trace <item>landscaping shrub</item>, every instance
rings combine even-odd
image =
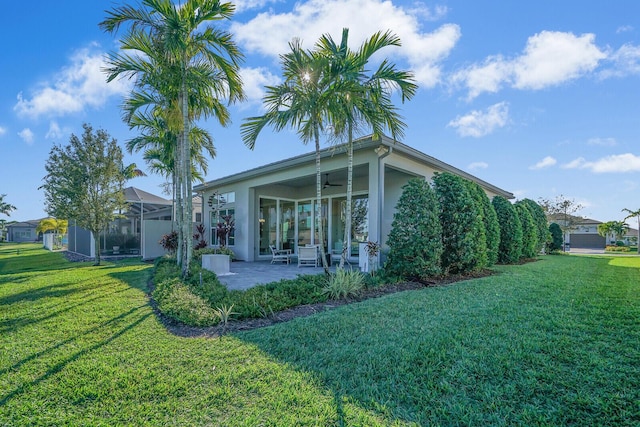
[[[514,206],[522,227],[522,249],[521,258],[534,258],[538,253],[538,234],[536,225],[526,205],[519,202],[517,202]]]
[[[170,317],[192,326],[210,326],[215,324],[219,321],[216,311],[209,305],[207,301],[192,292],[187,285],[182,282],[177,278],[173,278],[157,283],[153,295],[161,312]]]
[[[631,250],[631,248],[627,246],[622,246],[614,245],[616,246],[611,245],[607,245],[605,249],[605,252],[630,252]]]
[[[559,224],[555,223],[551,223],[549,226],[550,239],[548,243],[548,248],[547,246],[548,253],[556,252],[562,249],[563,243],[563,233]]]
[[[491,266],[497,263],[500,240],[500,228],[495,210],[489,198],[483,189],[477,183],[467,180],[466,183],[471,195],[475,200],[481,211],[486,239],[487,255],[487,266]]]
[[[550,234],[547,223],[547,219],[543,208],[536,202],[526,198],[518,202],[525,205],[528,209],[536,226],[537,233],[537,253],[540,253],[546,246],[551,237]]]
[[[437,173],[434,177],[435,191],[440,207],[440,222],[442,229],[443,252],[441,258],[441,265],[445,274],[451,273],[456,274],[482,269],[488,265],[486,238],[482,216],[480,209],[469,193],[464,179],[451,173]]]
[[[295,279],[283,280],[253,287],[245,291],[229,291],[225,297],[214,305],[233,305],[234,310],[237,314],[236,319],[266,317],[276,312],[300,305],[327,301],[327,296],[321,291],[326,284],[326,277],[322,275],[304,275]]]
[[[428,183],[421,179],[416,178],[410,180],[403,188],[403,192],[398,201],[387,243],[389,250],[383,271],[383,275],[414,279],[424,279],[441,274],[440,261],[442,250],[442,229],[440,224],[439,215],[440,208],[435,193]]]
[[[505,264],[509,264],[518,262],[522,253],[522,226],[514,207],[506,198],[498,195],[493,198],[492,203],[496,212],[500,228],[500,240],[498,262]]]
[[[229,255],[231,260],[236,260],[235,254],[231,248],[225,247],[220,248],[202,248],[194,249],[192,257],[193,261],[201,264],[202,259],[202,255],[209,254],[220,254]]]
[[[323,293],[327,294],[332,299],[338,299],[357,294],[364,286],[365,283],[363,274],[359,271],[350,269],[337,269],[336,272],[331,274],[326,286],[323,289]]]

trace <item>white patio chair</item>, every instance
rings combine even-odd
[[[272,254],[272,259],[271,263],[280,262],[285,262],[290,265],[291,254],[292,254],[290,249],[281,249],[283,250],[278,249],[273,245],[268,246],[270,247]]]
[[[298,267],[303,266],[311,266],[318,267],[318,246],[306,246],[304,247],[298,247]]]

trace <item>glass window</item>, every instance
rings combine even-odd
[[[235,221],[235,209],[231,208],[227,209],[221,209],[218,211],[211,211],[211,239],[213,245],[221,245],[220,236],[217,230],[226,227],[231,222]],[[234,246],[235,242],[235,227],[228,233],[226,246]]]
[[[259,255],[270,255],[271,251],[269,247],[271,245],[277,246],[277,201],[272,199],[260,198],[259,217],[259,236],[260,240],[259,247]]]

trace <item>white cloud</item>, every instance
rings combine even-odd
[[[563,169],[573,169],[580,168],[585,164],[586,160],[582,157],[578,157],[570,162],[565,164],[561,166]]]
[[[503,127],[507,124],[509,108],[507,102],[502,102],[493,105],[484,111],[475,110],[464,116],[459,116],[455,119],[449,122],[448,126],[455,128],[460,136],[480,137],[491,133],[497,128]]]
[[[484,169],[488,168],[488,163],[480,161],[481,162],[474,162],[468,165],[468,168],[469,170]]]
[[[28,128],[26,128],[19,132],[18,133],[19,137],[26,143],[29,145],[32,145],[34,141],[34,133]]]
[[[281,80],[280,77],[273,74],[263,67],[258,68],[242,68],[240,72],[243,82],[243,87],[249,105],[250,104],[260,103],[264,94],[264,85],[273,86],[279,84]],[[241,109],[247,105],[241,104]]]
[[[3,136],[6,132],[6,128],[2,127],[0,127],[0,136]]]
[[[620,34],[621,33],[632,31],[633,31],[634,27],[630,25],[625,25],[621,26],[616,29],[616,33]]]
[[[529,167],[529,169],[533,170],[537,170],[550,167],[556,164],[557,160],[554,158],[550,156],[546,156],[546,157],[534,165]]]
[[[441,61],[447,57],[461,36],[460,26],[453,24],[445,24],[430,32],[423,32],[419,18],[438,19],[446,14],[446,8],[438,7],[431,9],[421,5],[411,8],[400,7],[390,1],[376,0],[310,0],[305,2],[298,2],[290,12],[278,13],[270,11],[258,14],[255,18],[245,23],[233,22],[231,28],[238,41],[247,51],[260,53],[274,58],[289,50],[288,43],[294,38],[300,38],[306,48],[311,48],[321,35],[329,34],[339,43],[343,28],[350,28],[349,39],[352,48],[356,48],[368,37],[378,31],[393,30],[401,39],[402,47],[385,49],[380,53],[386,57],[393,56],[403,58],[407,61],[414,72],[418,83],[431,88],[441,80]]]
[[[264,8],[263,7],[270,3],[276,3],[283,0],[236,0],[234,3],[236,7],[236,12],[239,13],[243,12],[247,10]]]
[[[617,141],[613,138],[609,137],[610,138],[590,138],[587,142],[588,145],[605,146],[615,146],[617,145]]]
[[[630,153],[624,153],[626,154],[615,155],[611,155],[592,162],[586,162],[580,167],[589,169],[593,172],[598,173],[633,172],[640,172],[640,157]]]
[[[56,121],[51,121],[50,124],[49,129],[45,136],[46,139],[58,139],[62,138],[63,134],[63,132]]]
[[[612,68],[607,68],[600,73],[600,78],[620,77],[624,77],[628,75],[635,75],[640,74],[640,46],[636,46],[631,44],[625,44],[609,56],[609,60],[612,64]]]
[[[87,107],[98,108],[104,104],[111,95],[127,93],[130,83],[125,80],[116,80],[107,84],[105,74],[100,70],[104,65],[104,58],[102,53],[87,48],[76,51],[70,59],[70,64],[62,69],[50,81],[42,82],[29,99],[21,93],[17,96],[18,101],[14,107],[14,111],[20,116],[34,119],[43,116],[58,117],[82,111]]]
[[[451,81],[455,84],[463,84],[468,90],[468,98],[472,99],[485,92],[493,93],[498,92],[504,85],[519,89],[527,89],[536,90],[560,84],[580,77],[594,70],[602,59],[606,58],[606,53],[600,50],[595,44],[595,36],[591,34],[584,34],[578,37],[572,33],[562,32],[543,31],[528,38],[525,48],[521,55],[510,59],[500,55],[488,57],[482,64],[471,66],[454,74]]]

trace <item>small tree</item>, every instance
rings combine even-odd
[[[67,232],[68,226],[68,222],[67,220],[52,218],[46,218],[41,220],[36,229],[36,233],[45,233],[48,231],[52,231],[54,234],[56,245],[61,246],[61,242],[62,238]]]
[[[578,203],[573,199],[569,199],[562,195],[558,195],[554,200],[544,199],[540,199],[539,204],[543,209],[548,220],[557,222],[561,227],[563,234],[563,240],[566,239],[566,235],[575,229],[577,223],[580,218],[573,215],[584,208],[582,205]]]
[[[610,221],[603,223],[599,224],[597,228],[598,234],[602,236],[606,239],[608,235],[612,235],[615,241],[621,240],[627,232],[629,228],[627,224],[623,221]]]
[[[230,233],[234,230],[235,222],[233,219],[233,215],[222,215],[221,217],[222,221],[217,223],[216,229],[216,233],[220,247],[222,248],[226,247]]]
[[[443,253],[441,263],[445,274],[452,273],[462,273],[481,269],[486,267],[488,263],[487,258],[486,236],[480,208],[470,194],[463,178],[449,173],[441,173],[434,176],[435,191],[441,208],[440,215],[440,221],[442,229]]]
[[[549,239],[547,250],[550,253],[561,250],[563,246],[563,233],[560,226],[556,223],[551,223],[549,227],[550,241]]]
[[[100,246],[98,236],[116,217],[119,210],[126,208],[123,191],[125,179],[121,169],[123,154],[115,139],[108,139],[111,137],[102,129],[94,133],[91,125],[83,124],[84,132],[81,139],[72,134],[68,145],[64,147],[55,144],[52,148],[45,166],[47,174],[44,178],[44,183],[40,188],[45,189],[46,209],[50,216],[72,220],[78,225],[93,233],[95,245],[96,265],[100,265]]]
[[[538,252],[538,233],[536,225],[531,215],[529,210],[525,204],[518,202],[514,206],[522,227],[522,251],[521,258],[532,258],[536,256]]]
[[[537,232],[537,253],[541,252],[545,247],[550,238],[547,219],[543,208],[536,202],[530,199],[524,199],[518,202],[524,204],[528,209],[536,226]]]
[[[470,194],[475,200],[477,205],[480,207],[483,221],[486,238],[487,254],[487,266],[493,266],[498,260],[498,256],[500,240],[500,228],[495,210],[490,200],[484,190],[477,183],[470,181],[466,181]]]
[[[638,247],[639,248],[640,248],[640,213],[640,209],[633,211],[629,209],[625,208],[621,211],[623,212],[627,212],[629,214],[624,218],[625,222],[628,219],[633,218],[637,219],[638,229],[638,233],[636,245],[637,243]],[[638,249],[637,253],[640,255],[640,249]]]
[[[492,203],[496,212],[500,226],[501,238],[499,252],[499,262],[506,264],[515,263],[519,261],[522,253],[522,226],[514,207],[507,199],[501,196],[494,196]]]
[[[403,192],[398,201],[387,243],[389,247],[389,253],[385,265],[385,269],[388,273],[405,278],[423,280],[441,273],[440,260],[442,252],[441,229],[439,218],[439,204],[432,188],[423,179],[415,178],[410,180],[403,188]]]

